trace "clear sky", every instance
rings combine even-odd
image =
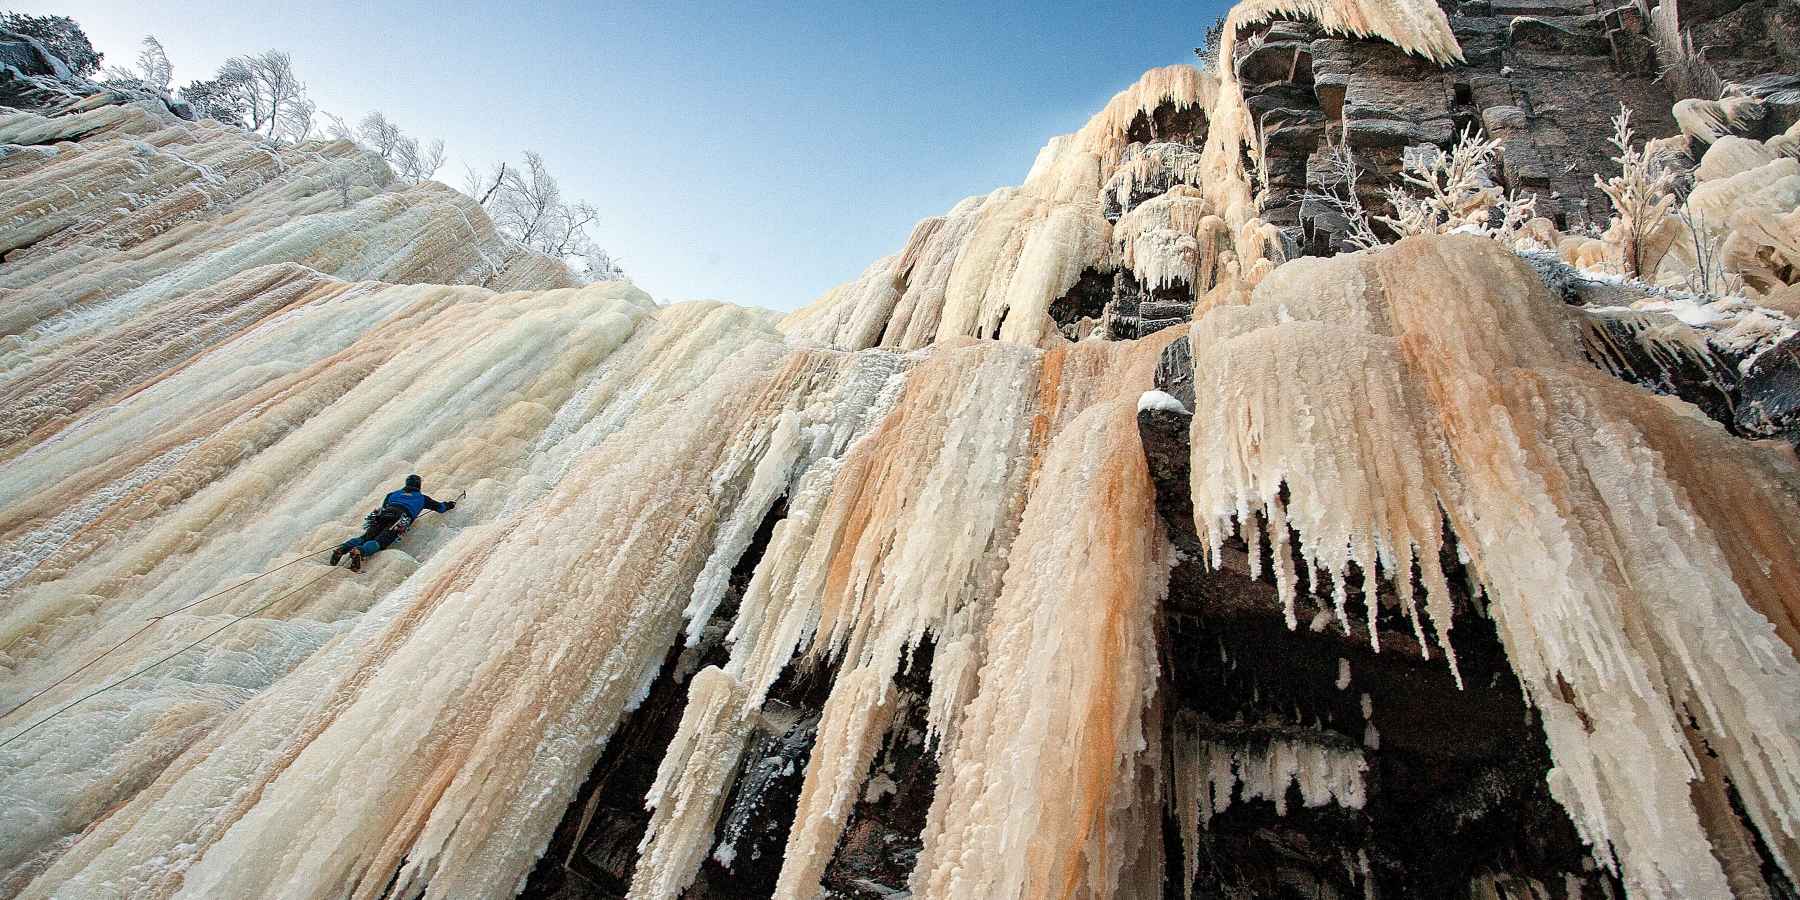
[[[471,4],[447,0],[316,0],[276,3],[265,0],[70,0],[3,4],[20,12],[68,14],[78,20],[110,64],[131,64],[146,33],[163,41],[180,83],[208,76],[230,55],[269,48],[287,49],[320,108],[353,121],[379,108],[414,136],[445,138],[452,159],[438,178],[460,187],[464,162],[482,166],[532,148],[542,153],[570,197],[588,199],[603,213],[595,234],[640,285],[661,300],[713,298],[780,309],[797,308],[901,245],[915,220],[947,210],[960,198],[1021,181],[1045,139],[1077,128],[1112,95],[1150,67],[1185,61],[1227,3],[860,4],[844,3],[741,4],[569,2]]]

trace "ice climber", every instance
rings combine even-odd
[[[349,567],[353,571],[360,571],[363,560],[392,544],[426,508],[444,514],[456,508],[456,501],[437,501],[422,493],[422,479],[418,474],[407,475],[403,489],[387,494],[380,508],[365,517],[365,531],[361,536],[349,539],[333,549],[329,563],[334,566],[347,554],[350,559]]]

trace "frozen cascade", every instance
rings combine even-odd
[[[710,302],[661,305],[623,281],[577,287],[559,262],[505,251],[473,202],[437,184],[406,184],[347,142],[271,149],[217,124],[180,122],[144,103],[0,116],[0,248],[0,705],[49,691],[1,724],[0,778],[0,897],[504,898],[522,890],[582,786],[638,710],[668,697],[672,736],[622,805],[648,808],[626,879],[636,900],[681,897],[712,867],[732,868],[759,791],[790,775],[792,813],[769,889],[792,900],[822,896],[865,810],[914,790],[905,886],[918,898],[1162,898],[1165,872],[1199,872],[1203,834],[1247,810],[1362,812],[1380,800],[1377,761],[1407,734],[1391,724],[1381,659],[1425,655],[1459,685],[1479,660],[1453,597],[1475,595],[1552,753],[1547,788],[1595,857],[1637,897],[1730,896],[1765,854],[1791,877],[1800,848],[1800,483],[1791,454],[1729,436],[1682,404],[1622,383],[1579,357],[1614,338],[1547,296],[1530,268],[1485,238],[1415,239],[1379,252],[1284,262],[1245,168],[1254,127],[1231,65],[1153,69],[1072,134],[1051,140],[1022,180],[928,218],[860,276],[787,317]],[[1269,580],[1269,620],[1331,644],[1318,686],[1349,710],[1330,741],[1287,721],[1260,740],[1196,718],[1166,678],[1168,609],[1181,565]],[[355,579],[311,562],[162,619],[173,608],[337,542],[404,471],[468,498],[450,517],[430,516]],[[1196,320],[1136,341],[1065,341],[1047,311],[1089,272],[1192,290]],[[1241,25],[1288,17],[1393,43],[1438,62],[1461,56],[1441,10],[1422,0],[1248,0],[1229,14],[1225,59]],[[1178,549],[1141,430],[1158,418],[1178,420],[1199,548]],[[1710,329],[1756,349],[1776,335],[1759,309],[1707,310]],[[38,718],[255,610],[220,636],[23,734]],[[1546,894],[1545,882],[1486,872],[1469,883],[1474,896]],[[1194,125],[1186,143],[1145,143],[1134,127],[1172,110]],[[1157,374],[1183,338],[1194,400]],[[780,692],[796,672],[818,682],[818,702],[796,713]],[[1710,352],[1685,332],[1644,338],[1683,359]],[[777,738],[799,767],[744,772]],[[1700,199],[1728,206],[1749,187],[1724,174]],[[903,742],[926,760],[902,776],[886,754]],[[1164,861],[1167,816],[1184,858]],[[114,653],[50,687],[150,622]]]
[[[1390,579],[1410,613],[1415,607],[1412,579],[1391,576],[1419,567],[1425,592],[1425,617],[1452,661],[1446,585],[1437,564],[1445,516],[1487,595],[1514,668],[1541,714],[1555,763],[1550,787],[1600,854],[1616,863],[1636,896],[1727,896],[1729,891],[1688,788],[1699,776],[1696,754],[1716,752],[1765,838],[1792,847],[1800,804],[1800,667],[1794,655],[1800,533],[1745,519],[1743,509],[1769,510],[1774,521],[1795,522],[1793,472],[1765,449],[1730,438],[1695,412],[1623,384],[1579,361],[1575,323],[1513,256],[1487,240],[1411,241],[1383,254],[1291,263],[1263,282],[1249,306],[1218,309],[1192,326],[1196,372],[1193,486],[1198,529],[1216,554],[1228,532],[1252,541],[1298,532],[1303,558],[1287,558],[1285,536],[1275,539],[1278,583],[1291,606],[1297,565],[1328,574],[1344,626],[1344,578],[1351,566]],[[1692,714],[1704,745],[1692,745],[1681,724]]]

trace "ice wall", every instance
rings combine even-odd
[[[1130,403],[1147,383],[1159,344],[1097,344],[1046,351],[1004,343],[941,344],[922,356],[787,349],[762,315],[721,306],[655,307],[624,286],[497,295],[483,289],[337,284],[23,453],[7,466],[11,533],[22,548],[54,547],[19,565],[7,619],[10,702],[27,696],[168,608],[341,537],[343,512],[372,504],[397,471],[422,470],[434,485],[467,485],[470,497],[452,517],[427,521],[356,580],[312,563],[172,617],[27,708],[51,710],[322,574],[327,580],[262,612],[225,638],[79,706],[4,749],[9,887],[23,896],[245,896],[277,877],[294,896],[378,895],[393,873],[428,896],[490,896],[521,879],[603,742],[682,633],[686,616],[703,619],[751,529],[782,494],[792,507],[742,604],[731,666],[695,678],[691,717],[666,761],[639,879],[643,896],[672,896],[704,855],[734,745],[768,685],[800,650],[843,661],[788,853],[793,896],[809,896],[883,731],[893,675],[923,638],[934,639],[934,731],[959,747],[991,618],[1068,608],[1072,596],[1107,596],[1138,637],[1129,677],[1089,702],[1117,710],[1119,731],[1043,778],[1098,759],[1138,760],[1153,661],[1143,657],[1159,553]],[[1124,495],[1096,510],[1094,555],[1057,562],[1095,585],[1040,569],[1041,541],[1011,567],[1006,552],[1047,490],[1046,531],[1092,496]],[[58,532],[54,513],[97,492],[102,508]]]
[[[731,663],[694,676],[689,718],[663,764],[634,894],[669,897],[694,876],[750,719],[778,674],[807,655],[840,668],[782,878],[787,895],[810,897],[893,711],[891,680],[923,640],[934,642],[930,728],[943,752],[960,745],[993,620],[1067,607],[1070,589],[1038,546],[1005,590],[1009,553],[1042,486],[1043,530],[1132,468],[1135,398],[1148,384],[1160,342],[1050,347],[954,338],[987,302],[912,305],[926,348],[912,355],[792,347],[764,314],[715,305],[658,306],[627,285],[501,293],[486,288],[345,281],[335,275],[401,277],[444,264],[457,245],[377,242],[411,229],[378,217],[421,191],[359,185],[348,209],[301,174],[343,144],[290,163],[211,125],[170,125],[134,109],[105,108],[10,124],[84,138],[31,156],[7,185],[21,236],[5,273],[19,302],[9,323],[0,540],[6,587],[4,701],[31,703],[7,720],[0,756],[4,893],[21,896],[248,896],[279,882],[289,896],[377,896],[387,889],[444,897],[502,895],[524,875],[611,731],[642,694],[668,649],[710,616],[755,528],[778,500],[788,507],[733,626]],[[1096,688],[1117,719],[1078,760],[1060,759],[1042,775],[1106,758],[1147,778],[1142,720],[1153,665],[1141,655],[1161,564],[1140,460],[1122,505],[1090,526],[1133,554],[1087,564],[1140,650],[1119,686]],[[430,491],[469,490],[453,517],[429,517],[358,579],[309,560],[189,609],[183,604],[340,540],[400,473],[422,471]],[[963,229],[992,261],[1028,257],[1022,268],[1064,265],[1076,209],[1046,189],[993,197],[996,213]],[[917,234],[919,272],[952,293],[982,268],[951,271],[963,248],[924,249],[961,225]],[[1096,204],[1098,162],[1129,117],[1114,110],[1070,146],[1094,171],[1080,186]],[[157,200],[119,207],[64,206],[50,185],[71,178]],[[1116,102],[1123,111],[1199,83],[1193,70],[1177,70]],[[1095,845],[1140,844],[1148,802],[1131,800],[1138,831]],[[43,714],[145,669],[25,734]],[[243,614],[253,614],[199,649],[163,658]],[[1043,240],[1016,244],[1017,223],[1044,217]],[[1077,254],[1106,255],[1105,220]],[[975,765],[1000,745],[961,750]],[[1096,885],[1123,877],[1101,862]]]
[[[1709,821],[1691,795],[1703,755],[1716,755],[1757,830],[1791,869],[1800,798],[1796,600],[1800,594],[1800,534],[1792,454],[1734,439],[1691,407],[1623,384],[1579,360],[1573,319],[1512,254],[1490,240],[1408,240],[1387,252],[1289,264],[1260,285],[1248,306],[1218,308],[1192,327],[1196,373],[1193,491],[1198,530],[1216,554],[1228,532],[1275,544],[1276,578],[1290,604],[1298,568],[1312,569],[1314,586],[1332,585],[1344,630],[1344,580],[1351,570],[1379,575],[1454,666],[1444,577],[1437,564],[1446,519],[1480,584],[1514,668],[1543,718],[1552,755],[1551,790],[1604,861],[1617,865],[1635,897],[1731,896],[1710,842],[1727,824]],[[1288,529],[1299,535],[1300,560],[1288,556]]]
[[[0,700],[0,742],[0,897],[486,897],[516,892],[614,733],[644,698],[673,647],[692,646],[736,604],[719,662],[687,676],[680,724],[657,769],[629,896],[679,897],[708,858],[733,858],[714,834],[772,690],[795,667],[831,676],[774,893],[816,898],[885,740],[908,717],[920,721],[939,773],[910,890],[924,898],[1159,897],[1168,868],[1194,870],[1198,831],[1237,804],[1363,807],[1371,747],[1215,740],[1169,709],[1158,672],[1159,617],[1173,559],[1137,428],[1139,403],[1169,342],[1188,337],[1195,363],[1190,490],[1212,562],[1239,537],[1292,613],[1302,582],[1331,594],[1337,629],[1354,633],[1352,583],[1392,595],[1422,651],[1457,671],[1445,558],[1454,537],[1550,741],[1553,793],[1637,897],[1726,896],[1744,843],[1721,783],[1729,778],[1755,836],[1792,873],[1800,805],[1800,481],[1791,455],[1731,438],[1686,406],[1616,381],[1580,360],[1578,326],[1512,254],[1484,239],[1420,239],[1374,254],[1283,263],[1242,162],[1255,134],[1229,72],[1154,69],[1073,134],[1051,141],[1020,185],[969,199],[916,227],[899,252],[787,318],[710,302],[662,306],[625,283],[574,288],[557,264],[500,253],[477,207],[439,185],[402,186],[349,144],[269,149],[217,124],[175,123],[149,107],[102,105],[0,119],[0,246]],[[1064,341],[1046,312],[1089,269],[1194,289],[1199,320],[1137,341]],[[407,471],[440,496],[469,492],[453,515],[428,517],[358,577],[309,560],[191,608],[184,604],[335,543]],[[1434,4],[1244,3],[1231,23],[1295,14],[1447,61],[1457,54]],[[1158,116],[1188,122],[1187,145],[1142,140]],[[1166,811],[1182,829],[1180,866],[1163,860]],[[41,716],[142,669],[38,728]],[[247,614],[200,648],[167,656]]]

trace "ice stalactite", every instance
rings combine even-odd
[[[1349,566],[1387,578],[1404,597],[1417,565],[1439,641],[1448,648],[1448,600],[1435,565],[1441,508],[1482,587],[1515,670],[1541,715],[1555,763],[1549,784],[1597,855],[1616,864],[1634,894],[1645,897],[1726,896],[1728,888],[1688,789],[1698,777],[1696,754],[1715,752],[1757,830],[1791,871],[1800,798],[1795,610],[1800,564],[1792,475],[1765,447],[1735,441],[1691,409],[1620,383],[1581,363],[1571,320],[1511,255],[1481,239],[1410,240],[1385,253],[1286,266],[1256,291],[1250,307],[1216,309],[1193,327],[1196,369],[1194,493],[1198,528],[1215,546],[1234,518],[1251,539],[1264,519],[1288,598],[1298,561],[1283,558],[1289,528],[1299,535],[1301,558],[1340,589]],[[1705,747],[1692,746],[1682,727],[1691,715]]]
[[[671,787],[653,797],[657,811],[633,885],[633,897],[672,897],[691,881],[725,802],[733,767],[718,765],[719,757],[737,758],[772,683],[798,651],[818,663],[836,660],[838,676],[826,702],[776,889],[778,897],[812,897],[896,712],[895,677],[924,640],[935,640],[926,726],[947,746],[955,743],[961,713],[975,684],[975,662],[1029,490],[1037,481],[1044,448],[1082,409],[1148,378],[1145,349],[1103,344],[1047,352],[1006,343],[953,342],[938,346],[893,381],[868,433],[855,439],[841,458],[822,459],[798,478],[787,518],[777,525],[730,634],[731,660],[694,689],[688,715],[662,770]]]
[[[640,846],[641,858],[630,889],[632,898],[673,898],[690,884],[706,854],[739,760],[771,686],[818,629],[820,612],[817,587],[824,575],[816,534],[844,462],[840,455],[891,406],[901,376],[894,356],[864,353],[855,358],[862,375],[845,383],[849,389],[823,408],[836,415],[804,426],[812,439],[803,451],[794,445],[801,430],[800,416],[790,411],[777,423],[772,443],[755,472],[735,522],[754,526],[772,501],[770,467],[795,470],[788,516],[775,525],[768,547],[758,564],[727,639],[733,649],[724,669],[710,667],[695,678],[682,724],[660,767],[657,785],[645,803],[656,811]],[[693,623],[703,622],[723,587],[708,581],[705,572],[728,571],[742,553],[744,545],[726,536],[743,530],[727,527],[697,584],[688,611]]]
[[[639,848],[640,854],[629,897],[634,898],[674,898],[689,885],[711,847],[714,826],[727,799],[725,788],[736,770],[753,722],[746,709],[746,686],[718,668],[707,667],[691,680],[688,704],[676,737],[669,745],[655,783],[644,803],[655,812]]]
[[[1201,187],[1205,170],[1200,149],[1185,143],[1156,142],[1147,144],[1132,143],[1125,150],[1103,189],[1102,198],[1110,207],[1116,206],[1122,211],[1128,211],[1134,204],[1134,198],[1142,191],[1158,197],[1178,185]]]
[[[1179,186],[1143,203],[1121,217],[1112,234],[1117,265],[1131,272],[1144,286],[1153,290],[1178,285],[1188,285],[1197,299],[1216,284],[1221,256],[1234,246],[1230,231],[1198,188]]]
[[[1333,803],[1352,809],[1361,808],[1367,795],[1363,777],[1367,764],[1360,749],[1348,750],[1314,744],[1272,740],[1265,746],[1234,747],[1202,742],[1198,749],[1204,789],[1192,791],[1199,803],[1199,816],[1202,826],[1211,816],[1223,812],[1235,802],[1265,800],[1274,804],[1278,814],[1286,814],[1289,787],[1299,788],[1305,807],[1318,807]],[[1171,777],[1186,777],[1187,773],[1176,773]]]
[[[1232,7],[1227,17],[1220,52],[1221,65],[1230,64],[1238,28],[1280,17],[1316,22],[1330,32],[1361,37],[1375,37],[1437,63],[1461,62],[1463,55],[1442,8],[1425,0],[1243,0]]]
[[[842,657],[836,691],[826,703],[775,896],[808,897],[814,893],[894,711],[893,678],[924,639],[934,635],[953,643],[986,614],[982,607],[995,594],[1033,458],[1031,417],[1053,413],[1035,403],[1045,354],[1015,346],[942,348],[910,375],[891,416],[847,457],[810,549],[820,604],[816,657]],[[957,709],[964,684],[960,677],[933,681],[934,708]]]
[[[757,714],[768,690],[796,652],[841,661],[832,696],[827,700],[775,895],[812,896],[896,710],[894,677],[925,638],[939,643],[932,660],[929,728],[948,744],[973,684],[977,647],[1044,444],[1077,413],[1125,383],[1149,378],[1138,356],[1116,345],[1045,352],[1005,343],[937,346],[897,384],[874,428],[841,456],[807,468],[752,580],[729,639],[734,647],[722,678],[743,686],[742,702],[733,717],[696,719],[694,729],[726,734]],[[687,789],[712,799],[710,808],[687,806],[692,818],[680,828],[659,828],[646,838],[646,854],[708,832],[724,804],[730,770],[713,770],[715,778]],[[640,870],[633,887],[642,896],[667,896],[689,883],[701,857],[671,854]],[[699,765],[671,753],[665,770]]]
[[[978,692],[963,712],[956,740],[948,750],[912,884],[915,895],[928,898],[1125,897],[1161,896],[1160,811],[1153,774],[1158,766],[1160,725],[1152,717],[1157,667],[1152,624],[1166,577],[1166,544],[1160,533],[1132,404],[1117,399],[1091,407],[1067,427],[1047,452],[1039,490],[1033,492],[988,625]]]
[[[1384,334],[1386,313],[1368,298],[1376,289],[1365,270],[1342,262],[1297,260],[1277,270],[1257,293],[1281,300],[1214,309],[1192,326],[1193,346],[1197,347],[1193,482],[1198,534],[1216,557],[1228,535],[1239,534],[1250,544],[1251,574],[1258,575],[1264,534],[1275,552],[1275,577],[1290,628],[1295,627],[1296,570],[1286,537],[1290,527],[1298,534],[1305,564],[1329,574],[1339,626],[1350,633],[1346,580],[1353,565],[1363,572],[1409,573],[1418,565],[1438,645],[1449,654],[1449,589],[1437,558],[1442,545],[1440,504],[1424,474],[1436,458],[1434,438],[1393,438],[1415,433],[1413,387],[1397,373],[1398,341]],[[1430,652],[1410,577],[1395,578],[1394,587],[1426,653]],[[1368,639],[1379,648],[1373,602],[1368,609]]]
[[[1278,815],[1287,814],[1289,787],[1298,787],[1304,807],[1315,808],[1333,804],[1351,809],[1361,809],[1367,801],[1368,791],[1365,776],[1369,765],[1362,748],[1296,741],[1273,733],[1258,741],[1247,741],[1240,735],[1229,741],[1212,740],[1196,715],[1184,711],[1173,718],[1166,772],[1168,799],[1179,828],[1186,878],[1184,896],[1191,897],[1200,862],[1200,834],[1214,816],[1239,803],[1261,800],[1273,803]]]
[[[918,224],[901,252],[873,263],[857,280],[832,290],[809,307],[785,318],[784,329],[803,339],[851,349],[879,346],[913,349],[957,337],[980,337],[1036,345],[1057,332],[1047,314],[1050,304],[1073,287],[1083,270],[1108,263],[1112,227],[1104,215],[1108,185],[1133,148],[1143,146],[1130,135],[1132,125],[1161,109],[1200,110],[1213,104],[1213,78],[1187,65],[1156,68],[1116,96],[1077,132],[1054,139],[1044,147],[1022,185],[963,201],[940,219],[928,219]]]

